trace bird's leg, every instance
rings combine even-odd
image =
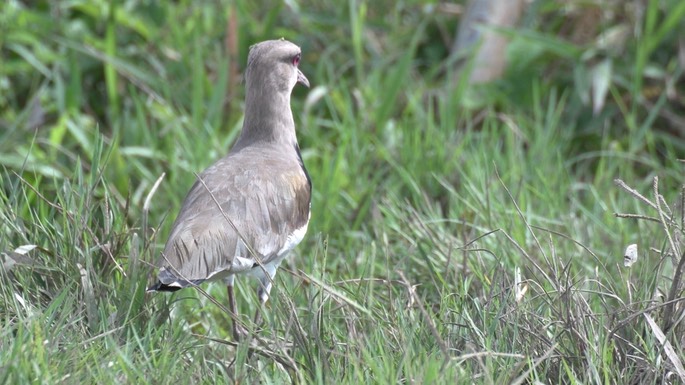
[[[262,306],[264,306],[264,304],[261,304],[263,305],[256,309],[254,318],[253,323],[257,329],[258,331],[260,326],[260,325],[262,322]]]
[[[280,263],[263,266],[263,270],[261,275],[259,278],[259,284],[258,295],[260,303],[260,307],[256,310],[254,319],[253,324],[254,322],[255,327],[259,328],[262,321],[262,312],[269,298],[273,280],[276,274],[276,272]]]
[[[243,335],[247,335],[247,332],[243,328],[239,326],[238,312],[236,303],[235,298],[235,292],[233,282],[233,275],[227,281],[227,291],[229,306],[230,315],[232,322],[232,330],[233,338],[237,341],[239,341]]]
[[[236,341],[240,340],[240,336],[237,325],[237,310],[235,300],[234,287],[231,285],[227,285],[227,290],[229,306],[230,315],[232,323],[232,332],[233,336]]]
[[[262,312],[269,298],[269,294],[271,287],[271,283],[267,283],[264,287],[260,287],[258,293],[260,304],[260,306],[256,309],[254,318],[253,323],[257,329],[259,329],[263,320],[262,319]]]

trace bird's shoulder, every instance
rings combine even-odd
[[[264,146],[252,146],[235,151],[220,159],[199,174],[196,182],[190,191],[203,191],[217,194],[225,199],[230,199],[240,197],[250,198],[258,194],[266,194],[276,196],[294,194],[305,185],[310,183],[299,154],[296,148],[285,150],[266,145]]]

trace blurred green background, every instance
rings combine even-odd
[[[286,383],[657,383],[685,381],[681,362],[685,341],[682,272],[682,159],[685,152],[685,2],[678,0],[522,0],[520,18],[514,27],[479,26],[480,31],[506,37],[509,44],[489,60],[507,63],[501,78],[482,84],[470,83],[474,51],[454,52],[453,45],[468,5],[459,1],[154,1],[150,0],[6,1],[0,4],[0,249],[3,265],[0,288],[0,380],[6,383]],[[304,53],[300,66],[313,88],[296,87],[292,102],[302,154],[314,183],[313,210],[308,236],[284,265],[266,313],[267,323],[252,346],[228,343],[228,316],[213,302],[226,303],[221,284],[206,285],[207,295],[188,289],[172,296],[144,294],[155,261],[180,204],[197,173],[227,152],[241,128],[244,88],[242,76],[250,44],[281,36],[299,45]],[[249,289],[257,283],[241,279],[239,303],[246,322],[259,303]],[[629,243],[638,243],[639,259],[632,268],[623,267],[623,252]],[[616,178],[635,190],[617,187]]]

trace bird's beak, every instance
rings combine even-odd
[[[297,70],[297,81],[308,88],[310,87],[310,84],[308,80],[302,72],[298,69]]]

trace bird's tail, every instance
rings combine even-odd
[[[175,282],[171,284],[165,284],[160,281],[159,281],[147,288],[146,292],[173,292],[181,289],[186,286],[184,286],[179,285]]]

